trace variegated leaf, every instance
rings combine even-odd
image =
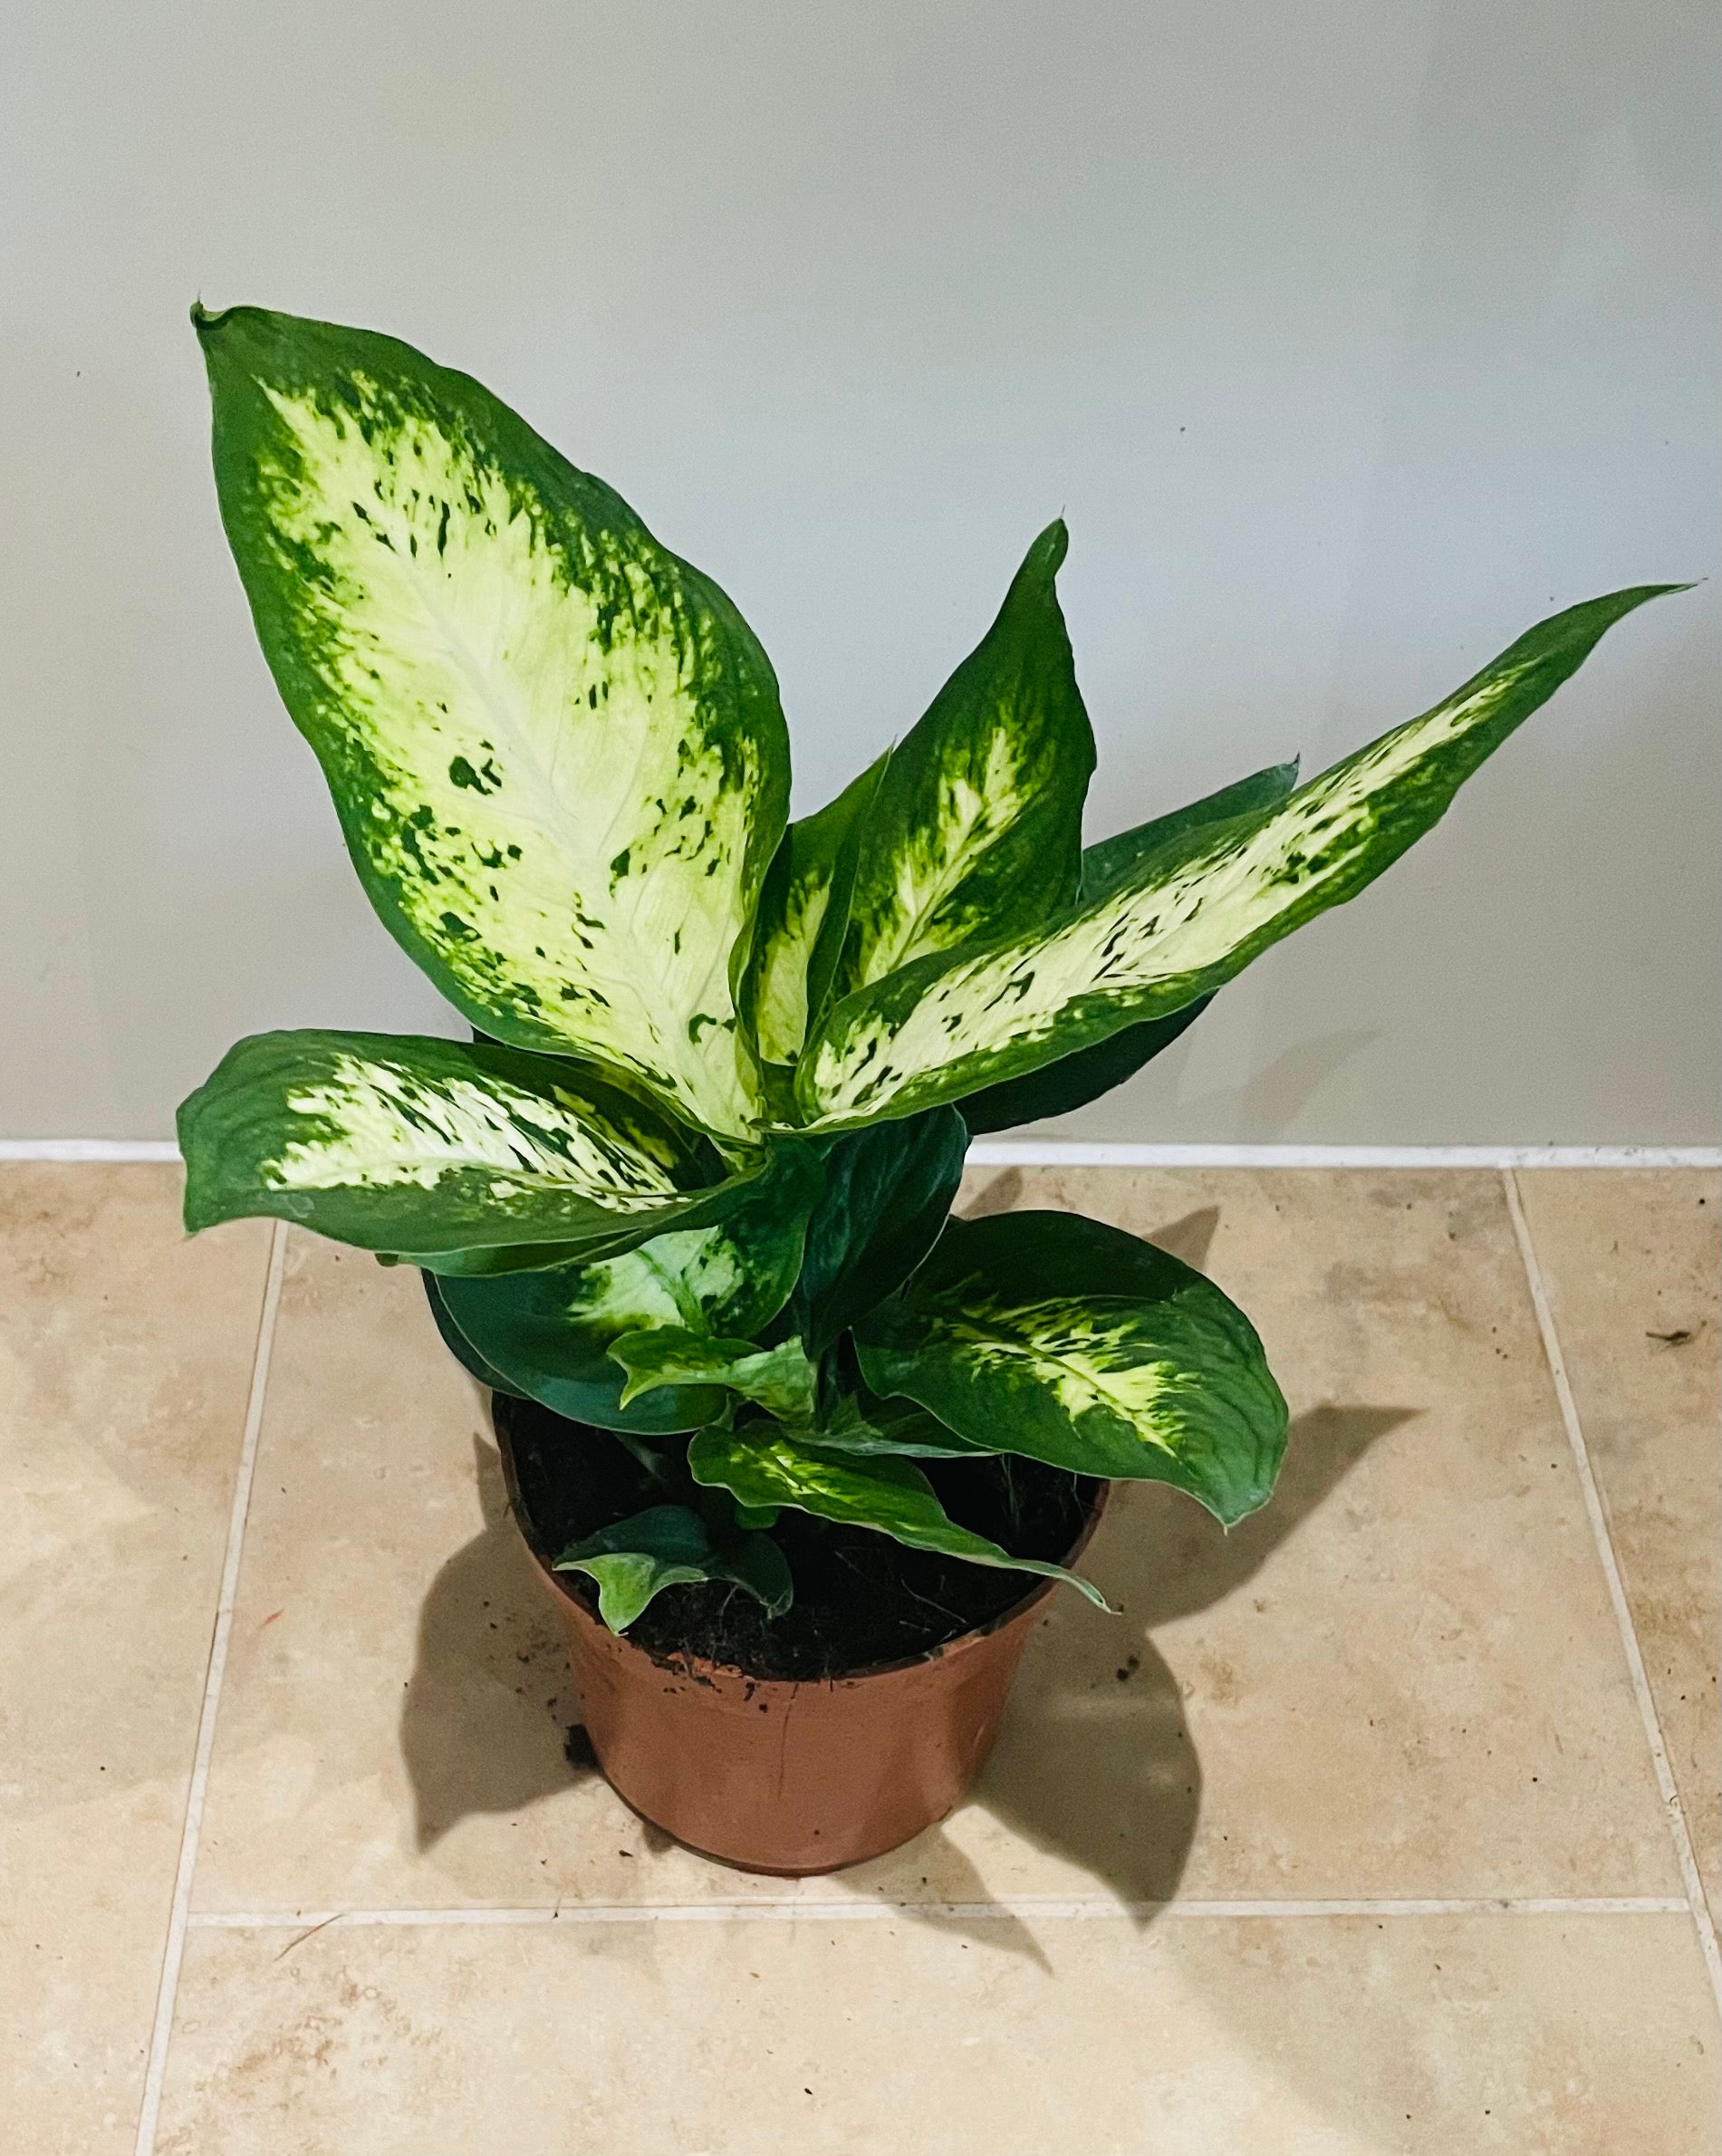
[[[1105,1599],[1091,1583],[1055,1564],[1017,1556],[948,1518],[927,1477],[906,1458],[860,1458],[805,1443],[766,1421],[737,1429],[716,1425],[696,1434],[689,1446],[688,1463],[697,1482],[727,1488],[741,1506],[751,1508],[794,1507],[823,1518],[882,1532],[908,1546],[1066,1582],[1103,1609]]]
[[[970,1133],[976,1135],[1072,1113],[1122,1083],[1174,1043],[1212,1001],[1208,996],[1163,1017],[1128,1027],[1055,1062],[964,1098],[962,1114]],[[1299,765],[1294,761],[1268,767],[1199,800],[1083,850],[1081,897],[1088,904],[1131,875],[1150,854],[1198,829],[1277,803],[1294,789]]]
[[[461,1271],[484,1248],[542,1246],[568,1254],[610,1255],[669,1227],[721,1218],[765,1165],[764,1153],[727,1179],[711,1147],[579,1065],[512,1050],[417,1037],[304,1031],[267,1034],[242,1040],[178,1112],[179,1143],[187,1163],[185,1218],[191,1232],[231,1218],[270,1215],[369,1250],[411,1254],[432,1268],[447,1252]]]
[[[1390,732],[1276,804],[1157,847],[1132,874],[1040,929],[1028,929],[989,948],[925,959],[833,1006],[797,1067],[797,1091],[810,1121],[833,1128],[905,1115],[1003,1082],[1207,996],[1302,922],[1358,893],[1441,816],[1463,782],[1579,666],[1611,624],[1650,599],[1681,586],[1646,586],[1591,602],[1544,621],[1433,710]]]
[[[661,1326],[629,1333],[612,1342],[608,1352],[628,1375],[620,1400],[623,1408],[662,1387],[720,1386],[788,1422],[811,1423],[816,1400],[818,1372],[795,1338],[762,1350],[746,1339],[717,1337],[679,1327]]]
[[[727,965],[784,822],[788,744],[770,663],[723,592],[658,544],[611,490],[572,467],[477,383],[384,336],[242,308],[196,318],[209,368],[221,510],[265,651],[290,713],[320,757],[364,887],[395,937],[474,1023],[518,1046],[588,1055],[627,1071],[714,1132],[745,1132],[759,1102],[733,1007]]]
[[[1300,760],[1296,759],[1263,769],[1184,806],[1083,849],[1080,892],[1084,901],[1093,900],[1128,878],[1153,853],[1196,831],[1276,805],[1296,789]]]
[[[770,1146],[764,1169],[721,1220],[708,1227],[660,1235],[612,1259],[491,1279],[439,1279],[435,1286],[474,1354],[500,1372],[510,1388],[573,1420],[650,1434],[692,1429],[723,1413],[728,1395],[713,1382],[665,1386],[621,1404],[625,1373],[609,1350],[622,1336],[654,1328],[751,1337],[782,1310],[796,1281],[808,1215],[823,1184],[817,1157],[806,1144],[780,1141]]]
[[[792,1064],[804,1043],[810,1018],[822,1014],[847,926],[861,834],[889,761],[889,751],[823,809],[788,826],[762,889],[739,1001],[763,1060],[774,1064]]]
[[[846,934],[831,987],[842,997],[928,954],[943,952],[978,935],[996,938],[1044,920],[1074,896],[1079,877],[1082,808],[1096,754],[1054,586],[1069,538],[1061,520],[1034,541],[988,634],[942,688],[927,713],[891,755],[861,835]]]
[[[881,1306],[855,1330],[862,1372],[876,1392],[915,1400],[959,1434],[1088,1476],[1165,1481],[1188,1491],[1229,1526],[1270,1496],[1286,1440],[1287,1410],[1250,1321],[1214,1285],[1176,1258],[1121,1231],[1073,1214],[1026,1211],[953,1223],[900,1296]]]
[[[553,1561],[553,1570],[584,1572],[598,1583],[600,1616],[611,1631],[621,1632],[633,1623],[659,1592],[678,1584],[720,1581],[742,1586],[765,1604],[768,1618],[782,1615],[793,1601],[793,1584],[783,1552],[764,1535],[749,1533],[726,1545],[714,1545],[704,1520],[688,1506],[656,1506],[580,1541]]]

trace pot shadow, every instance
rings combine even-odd
[[[1013,1210],[1019,1205],[1025,1187],[1025,1173],[1020,1168],[1010,1167],[1002,1170],[989,1179],[961,1209],[959,1218],[969,1220],[989,1218]]]
[[[565,1638],[511,1516],[497,1450],[474,1435],[475,1475],[484,1523],[481,1532],[446,1562],[434,1579],[421,1608],[415,1663],[402,1702],[399,1738],[413,1795],[416,1847],[425,1853],[469,1814],[515,1813],[568,1786],[572,1776],[596,1769],[570,1738],[581,1718]]]
[[[1181,1493],[1150,1483],[1120,1486],[1082,1565],[1120,1614],[1111,1617],[1070,1593],[1054,1597],[1048,1621],[1031,1641],[993,1754],[971,1797],[1020,1841],[1090,1877],[1143,1925],[1175,1894],[1191,1852],[1201,1799],[1202,1772],[1185,1721],[1179,1682],[1151,1641],[1155,1628],[1211,1608],[1246,1586],[1380,1436],[1419,1410],[1413,1407],[1325,1404],[1295,1417],[1274,1501],[1228,1533]],[[402,1705],[399,1741],[414,1798],[417,1846],[428,1851],[469,1814],[514,1813],[567,1788],[572,1777],[592,1772],[562,1631],[511,1517],[496,1450],[475,1436],[473,1454],[484,1528],[440,1568],[422,1604],[416,1660]],[[905,1885],[916,1881],[927,1905],[921,1919],[1045,1963],[1028,1926],[999,1911],[999,1897],[948,1829],[941,1824],[894,1854],[842,1874],[845,1891],[896,1902],[907,1919],[918,1915]],[[1210,1206],[1157,1230],[1153,1240],[1199,1266],[1219,1218]],[[1021,1192],[1008,1170],[981,1195],[1005,1210]],[[668,1849],[669,1837],[651,1832],[647,1851]]]
[[[1089,1876],[1143,1927],[1178,1891],[1194,1841],[1202,1793],[1202,1769],[1185,1720],[1180,1683],[1151,1640],[1155,1628],[1212,1608],[1250,1583],[1271,1555],[1313,1513],[1376,1439],[1419,1411],[1409,1407],[1323,1405],[1294,1420],[1284,1471],[1272,1505],[1228,1534],[1180,1493],[1146,1483],[1119,1489],[1082,1565],[1120,1614],[1112,1618],[1071,1594],[1055,1601],[1048,1621],[1031,1641],[993,1754],[971,1796],[1019,1841]],[[947,1904],[986,1904],[996,1898],[947,1827],[938,1826],[902,1853]],[[970,1933],[1003,1946],[1028,1939],[1016,1923],[988,1915]],[[859,1890],[898,1900],[901,1887],[880,1868],[848,1875]]]

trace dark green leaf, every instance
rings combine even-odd
[[[502,1245],[431,1253],[376,1253],[380,1264],[414,1264],[429,1273],[450,1277],[486,1278],[509,1274],[564,1268],[585,1261],[587,1254],[580,1245],[561,1244]]]
[[[620,1402],[625,1374],[608,1354],[610,1343],[638,1320],[607,1310],[592,1277],[611,1268],[600,1266],[523,1274],[495,1279],[438,1278],[448,1315],[474,1353],[506,1376],[506,1390],[538,1401],[568,1420],[622,1432],[660,1436],[690,1430],[723,1414],[727,1395],[712,1386],[667,1389],[641,1397],[625,1410]]]
[[[810,1354],[819,1356],[860,1314],[897,1287],[931,1247],[948,1213],[963,1171],[967,1135],[961,1115],[948,1108],[843,1136],[824,1150],[825,1189],[810,1219],[803,1269],[790,1306]]]
[[[420,1275],[433,1318],[445,1346],[477,1381],[494,1392],[518,1399],[527,1398],[480,1354],[456,1325],[441,1295],[436,1275],[421,1269]]]

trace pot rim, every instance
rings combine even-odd
[[[739,1679],[751,1687],[793,1692],[815,1683],[833,1688],[922,1667],[979,1642],[1027,1616],[1062,1583],[1044,1577],[994,1617],[918,1654],[830,1673],[819,1680],[759,1677],[738,1665],[684,1652],[662,1660],[622,1633],[609,1633],[618,1647],[640,1657],[653,1667],[688,1674],[722,1675]],[[508,1396],[491,1391],[489,1418],[497,1443],[511,1516],[540,1574],[560,1600],[594,1626],[609,1630],[552,1566],[521,1496],[508,1429]],[[1087,1548],[1108,1506],[1114,1484],[1111,1478],[1092,1478],[1099,1485],[1080,1533],[1058,1562],[1069,1569]]]

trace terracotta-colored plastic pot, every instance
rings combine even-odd
[[[757,1679],[697,1657],[664,1662],[606,1628],[550,1566],[521,1500],[505,1418],[496,1418],[498,1440],[514,1516],[563,1617],[592,1746],[606,1778],[634,1811],[697,1852],[747,1871],[790,1876],[827,1872],[886,1853],[944,1817],[960,1802],[988,1755],[1025,1642],[1055,1584],[1043,1581],[993,1621],[923,1656],[815,1683]],[[1106,1502],[1103,1484],[1079,1539],[1061,1562],[1073,1563],[1091,1536]]]

